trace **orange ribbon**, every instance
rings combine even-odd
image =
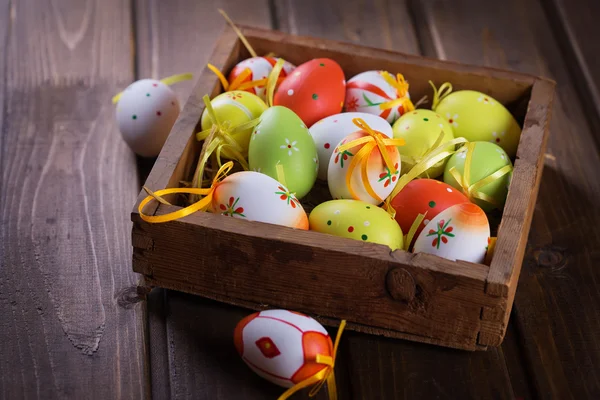
[[[356,154],[349,165],[346,177],[346,184],[352,197],[357,200],[359,199],[352,185],[351,179],[355,168],[360,164],[361,166],[361,176],[362,182],[367,192],[380,203],[383,201],[374,191],[368,179],[368,160],[371,153],[376,148],[378,148],[386,166],[393,176],[397,171],[391,159],[386,146],[401,146],[405,144],[404,139],[395,139],[389,138],[381,132],[374,130],[361,118],[355,118],[351,121],[368,135],[354,140],[337,147],[337,151],[341,153],[354,147],[364,144]]]
[[[393,100],[379,104],[379,108],[382,110],[393,109],[402,106],[404,110],[404,113],[413,111],[415,108],[412,102],[408,96],[409,85],[402,74],[398,73],[395,78],[388,71],[381,71],[380,74],[386,82],[396,90],[397,98]]]
[[[233,167],[233,162],[229,161],[222,166],[218,171],[209,188],[174,188],[164,189],[153,192],[145,187],[144,188],[150,195],[143,200],[138,207],[139,214],[144,221],[152,223],[161,223],[176,220],[182,218],[198,211],[204,211],[212,202],[214,192],[220,183],[227,175]],[[169,204],[166,200],[162,199],[163,195],[179,193],[201,195],[206,197],[188,206],[177,211],[162,215],[148,215],[143,212],[144,207],[152,200],[156,200],[164,204]]]
[[[278,400],[285,400],[298,391],[302,389],[316,384],[309,393],[309,397],[315,397],[325,383],[327,383],[329,398],[329,400],[337,400],[337,393],[334,370],[335,362],[341,336],[346,324],[346,320],[342,320],[339,327],[334,344],[333,352],[332,356],[328,356],[317,354],[315,362],[327,366],[314,375],[298,383],[279,396]]]
[[[230,84],[227,79],[221,71],[213,65],[209,63],[207,66],[219,79],[223,87],[226,92],[236,90],[245,91],[251,88],[262,87],[267,86],[270,78],[266,78],[245,82],[243,81],[253,74],[252,73],[251,69],[247,68],[242,71]],[[286,78],[282,77],[277,79],[277,84],[281,83],[284,79]]]

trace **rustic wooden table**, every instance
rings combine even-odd
[[[136,292],[137,276],[132,272],[129,213],[151,161],[137,160],[117,133],[110,97],[138,77],[159,77],[202,68],[223,25],[216,7],[222,7],[239,23],[353,42],[439,58],[512,69],[553,78],[558,84],[546,165],[510,325],[502,347],[471,353],[347,332],[343,338],[336,373],[341,399],[516,398],[580,399],[600,397],[600,185],[599,179],[600,95],[600,42],[597,31],[600,3],[596,0],[415,1],[231,0],[81,0],[0,0],[0,153],[2,168],[0,187],[0,399],[39,398],[150,398],[251,399],[275,398],[282,390],[256,377],[236,355],[231,338],[233,327],[248,311],[178,293],[156,290],[144,301]],[[182,101],[188,96],[192,83],[175,86]]]

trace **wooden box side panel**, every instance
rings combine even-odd
[[[388,247],[306,231],[294,230],[284,227],[223,217],[207,213],[198,213],[177,221],[152,226],[134,217],[134,268],[145,275],[149,283],[155,282],[177,289],[236,304],[252,305],[252,309],[273,306],[292,309],[338,321],[342,319],[374,328],[431,338],[448,346],[466,349],[476,349],[482,306],[495,307],[498,300],[485,294],[485,281],[489,268],[483,265],[453,262],[425,254],[413,254],[402,251],[390,252]],[[174,208],[160,205],[158,213],[164,213]]]

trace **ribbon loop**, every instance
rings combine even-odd
[[[409,85],[402,74],[398,73],[395,79],[393,75],[386,71],[381,71],[380,74],[389,85],[395,88],[397,97],[398,98],[379,104],[380,110],[385,110],[403,107],[404,113],[412,111],[416,108],[408,96]]]
[[[185,73],[181,74],[178,74],[167,77],[160,80],[163,83],[167,85],[171,85],[182,81],[189,80],[193,79],[193,75],[190,73]],[[111,98],[112,104],[116,104],[119,101],[123,94],[123,92],[120,92],[116,95]]]
[[[453,88],[451,82],[446,82],[441,85],[438,90],[435,86],[431,80],[429,83],[433,89],[433,93],[432,110],[435,111],[440,102],[452,92]]]

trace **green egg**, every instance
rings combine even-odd
[[[434,110],[448,121],[452,126],[455,137],[463,137],[469,141],[483,141],[495,143],[504,149],[510,157],[515,157],[521,133],[521,128],[510,112],[500,103],[490,96],[477,91],[461,90],[450,94],[441,100]]]
[[[270,108],[261,115],[259,124],[255,128],[252,133],[249,146],[249,165],[250,169],[267,175],[283,183],[298,198],[305,196],[312,188],[316,180],[318,169],[318,158],[315,144],[305,124],[292,110],[282,106],[275,106]]]
[[[473,152],[470,171],[470,183],[471,185],[491,175],[501,168],[507,165],[511,165],[511,171],[507,174],[484,186],[479,190],[483,193],[493,198],[497,206],[494,205],[480,199],[473,199],[474,203],[481,207],[484,211],[488,212],[496,208],[502,209],[508,193],[508,188],[512,174],[512,164],[506,152],[496,144],[487,142],[474,142],[475,146]],[[467,148],[464,146],[450,157],[446,165],[443,177],[444,182],[461,191],[461,187],[450,172],[451,167],[455,167],[462,177],[464,173],[464,165],[466,160]]]
[[[394,138],[401,138],[405,140],[405,145],[397,147],[401,155],[402,165],[401,172],[406,173],[429,151],[443,132],[442,144],[454,139],[453,130],[447,120],[432,110],[419,109],[402,115],[394,124],[393,129]],[[435,178],[439,176],[443,173],[446,159],[429,168],[421,177]],[[448,146],[449,151],[454,150],[453,146]]]
[[[309,217],[310,230],[358,240],[386,245],[395,250],[403,247],[403,233],[397,222],[384,210],[366,202],[355,200],[332,200],[322,203],[314,208]]]

